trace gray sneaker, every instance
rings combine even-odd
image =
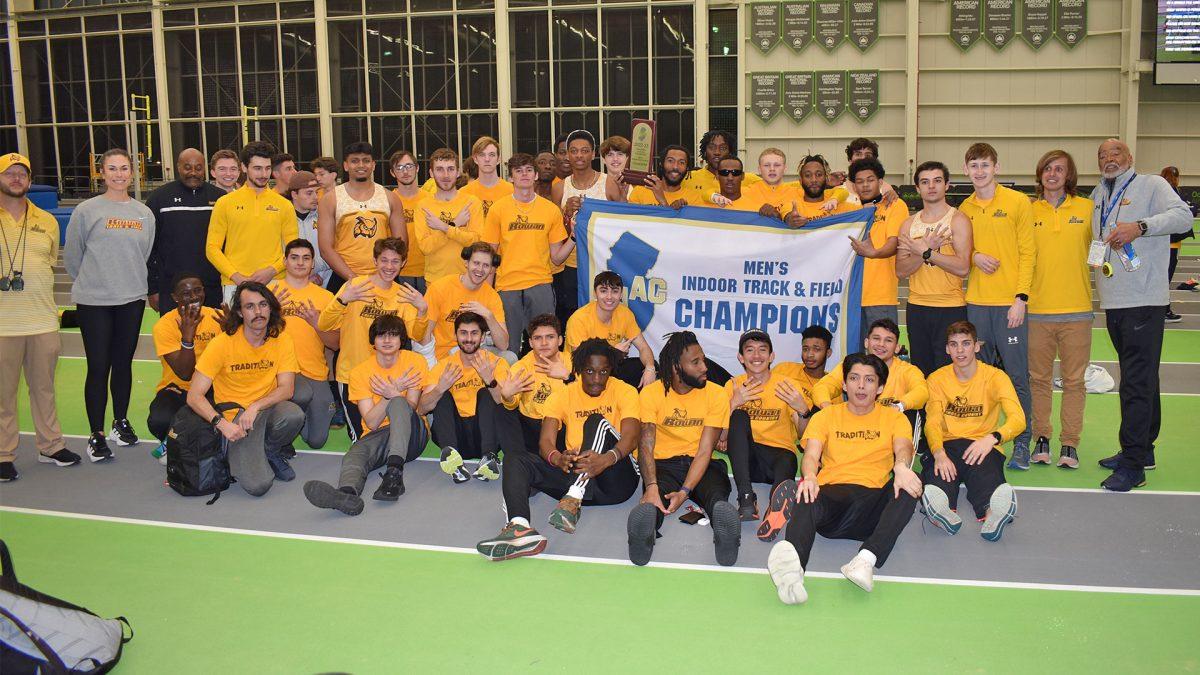
[[[1008,468],[1018,470],[1025,471],[1030,468],[1030,449],[1027,443],[1018,441],[1014,445],[1011,457],[1007,465]]]
[[[1080,465],[1075,447],[1063,445],[1061,448],[1057,465],[1062,468],[1075,469]]]

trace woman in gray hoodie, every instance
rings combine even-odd
[[[67,229],[64,260],[67,271],[73,279],[72,294],[86,355],[85,406],[90,427],[88,454],[91,461],[98,462],[112,457],[104,432],[109,390],[112,396],[114,419],[108,438],[123,446],[134,445],[139,441],[127,418],[132,380],[132,361],[138,341],[147,287],[147,263],[154,239],[155,221],[152,213],[146,206],[130,197],[129,188],[134,178],[130,156],[124,149],[112,149],[102,155],[100,165],[105,191],[77,206],[72,213]]]

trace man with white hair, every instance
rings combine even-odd
[[[1099,462],[1101,466],[1114,472],[1100,486],[1111,491],[1125,492],[1145,484],[1145,470],[1155,468],[1154,446],[1160,427],[1159,371],[1166,311],[1170,299],[1167,272],[1171,234],[1188,231],[1193,225],[1189,207],[1160,175],[1136,173],[1130,148],[1119,139],[1108,139],[1100,145],[1097,157],[1103,179],[1090,195],[1096,206],[1092,218],[1093,254],[1088,262],[1101,270],[1095,281],[1109,334],[1119,358],[1121,422],[1119,434],[1120,452]]]

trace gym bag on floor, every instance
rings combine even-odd
[[[86,609],[63,601],[20,584],[17,580],[10,554],[4,542],[0,539],[0,562],[2,569],[0,580],[0,672],[9,675],[64,673],[104,673],[110,671],[120,659],[123,647],[134,635],[126,618],[103,619]]]
[[[210,505],[218,499],[221,492],[229,487],[232,481],[227,456],[227,441],[217,429],[186,405],[178,411],[167,434],[166,445],[167,462],[166,471],[168,485],[182,496],[214,495],[206,504]],[[214,406],[218,412],[241,408],[237,404],[225,403]]]

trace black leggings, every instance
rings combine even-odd
[[[761,444],[754,440],[750,417],[746,410],[736,409],[731,413],[727,438],[727,451],[739,496],[752,493],[752,482],[770,483],[772,488],[786,480],[795,479],[798,467],[798,457],[796,451]]]
[[[76,316],[84,346],[87,368],[84,388],[85,406],[91,433],[104,432],[109,391],[111,391],[114,419],[127,419],[132,379],[132,361],[137,345],[146,300],[139,300],[114,306],[77,305]]]

